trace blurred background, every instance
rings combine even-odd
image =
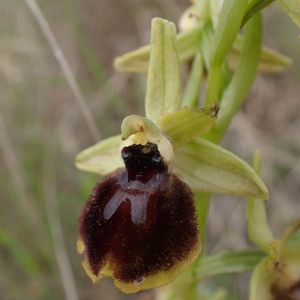
[[[115,289],[110,280],[103,280],[100,285],[93,286],[82,270],[80,263],[82,259],[76,254],[77,224],[81,209],[99,177],[78,171],[73,164],[75,154],[96,141],[90,132],[67,83],[39,26],[24,1],[14,0],[1,0],[0,5],[0,190],[0,300],[35,299],[75,299],[149,299],[151,292],[133,296],[125,296]],[[184,9],[190,5],[188,0],[161,1],[131,0],[62,0],[58,1],[38,0],[39,4],[73,71],[102,138],[118,133],[123,117],[131,113],[142,114],[145,89],[145,75],[118,73],[112,68],[114,57],[149,42],[150,19],[154,16],[160,16],[176,22]],[[256,82],[242,110],[235,118],[222,144],[248,161],[256,148],[260,148],[264,159],[263,178],[271,191],[271,199],[268,203],[269,218],[275,233],[280,234],[282,227],[300,215],[300,158],[300,48],[299,31],[289,18],[274,5],[265,14],[265,44],[292,58],[294,64],[284,72],[274,75],[258,75]],[[214,197],[209,216],[207,248],[211,253],[253,246],[246,238],[245,201],[236,198]],[[229,276],[216,278],[218,285],[230,289],[232,296],[227,299],[245,299],[248,274],[238,276]]]

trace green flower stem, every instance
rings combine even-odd
[[[246,13],[244,17],[242,22],[242,26],[254,15],[268,5],[275,1],[276,0],[252,0],[247,4]]]
[[[220,101],[221,96],[223,87],[222,70],[222,64],[211,64],[209,74],[207,86],[207,91],[205,99],[205,105],[208,106],[212,105],[212,104]]]
[[[262,42],[262,22],[260,14],[256,14],[245,26],[245,36],[240,58],[236,71],[229,85],[225,91],[222,98],[218,119],[215,125],[206,136],[207,139],[214,142],[219,143],[223,136],[231,120],[237,112],[251,87],[255,79],[260,59]]]
[[[254,80],[260,55],[259,55],[261,47],[261,37],[262,27],[260,15],[256,15],[246,26],[246,30],[243,47],[239,64],[235,74],[228,88],[224,94],[219,115],[219,119],[216,125],[211,130],[206,137],[207,139],[218,143],[220,142],[231,119],[234,115],[241,104],[245,96],[252,84]],[[200,215],[198,216],[200,224],[199,223],[202,239],[205,235],[206,220],[210,202],[210,197],[206,194],[198,194],[197,197],[197,210]],[[250,67],[251,74],[248,73]],[[224,104],[226,109],[224,114]],[[221,127],[219,124],[220,121]]]
[[[203,60],[202,56],[200,52],[198,52],[194,58],[191,71],[183,96],[182,106],[186,106],[192,108],[198,107],[200,89],[201,83],[203,77],[204,69]]]
[[[211,196],[210,194],[206,193],[195,193],[195,202],[197,215],[198,221],[198,228],[201,240],[204,241],[205,238],[206,222],[208,214]]]
[[[241,104],[246,94],[250,88],[254,80],[260,56],[262,28],[261,19],[258,13],[246,26],[244,42],[238,67],[235,74],[224,95],[221,103],[227,107],[227,112],[225,109],[225,115],[220,109],[219,118],[221,118],[223,127],[214,126],[206,137],[206,138],[217,143],[219,143],[223,137],[226,129],[231,119],[234,115]],[[205,238],[206,222],[211,198],[211,194],[200,193],[195,194],[196,202],[196,206],[198,217],[200,235],[203,241]],[[193,266],[194,272],[194,278],[197,266],[203,257],[202,255]]]
[[[207,91],[205,101],[205,105],[210,105],[215,102],[220,100],[222,91],[222,66],[226,55],[235,40],[238,33],[240,29],[241,23],[245,13],[247,2],[246,0],[225,0],[221,12],[219,24],[218,24],[214,38],[214,48],[212,57],[210,65],[210,71],[208,79],[207,87]]]
[[[209,2],[211,18],[213,25],[214,29],[216,29],[218,25],[219,21],[219,17],[221,5],[219,0],[210,0]]]

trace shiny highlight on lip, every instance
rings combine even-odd
[[[80,219],[79,233],[84,246],[84,254],[92,273],[96,276],[101,275],[101,270],[108,266],[114,278],[121,282],[130,283],[140,283],[148,277],[170,270],[175,270],[177,265],[181,265],[180,271],[185,262],[189,265],[191,259],[194,260],[200,250],[200,243],[198,239],[198,231],[192,192],[183,182],[169,171],[154,143],[144,145],[133,145],[122,149],[122,157],[126,167],[106,176],[94,189],[85,207]]]

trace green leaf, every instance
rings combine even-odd
[[[146,72],[148,68],[149,63],[150,51],[150,45],[146,45],[138,49],[124,54],[115,58],[114,61],[114,66],[118,71],[137,72]]]
[[[269,258],[265,258],[257,265],[251,277],[250,284],[249,300],[271,300],[270,287],[271,289],[271,283],[274,278],[276,274],[272,268],[271,262],[270,262]]]
[[[287,13],[297,25],[299,28],[300,26],[300,0],[277,0],[278,3]]]
[[[214,37],[213,47],[214,46],[210,67],[210,70],[208,78],[206,98],[205,99],[205,104],[210,106],[213,102],[220,101],[222,89],[222,66],[226,56],[234,41],[240,29],[241,24],[246,8],[247,0],[224,0],[218,25]]]
[[[262,26],[260,14],[256,14],[246,25],[245,30],[245,35],[238,66],[230,83],[224,92],[222,97],[218,119],[215,125],[206,137],[208,139],[217,143],[222,138],[224,133],[230,122],[240,107],[255,79],[260,58],[261,45],[262,41]]]
[[[155,121],[162,115],[167,112],[173,112],[179,109],[180,103],[180,77],[179,64],[177,52],[177,47],[176,28],[174,24],[165,20],[159,18],[155,18],[152,20],[151,33],[151,43],[150,62],[148,72],[147,88],[145,105],[146,113],[146,117],[154,121]]]
[[[204,108],[192,109],[185,107],[178,111],[171,113],[165,114],[159,118],[158,122],[160,127],[166,135],[170,138],[173,143],[175,147],[179,147],[186,144],[186,143],[195,138],[198,137],[208,131],[215,121],[216,119],[218,108],[214,106],[211,108]]]
[[[232,251],[219,254],[202,258],[199,263],[196,269],[197,279],[202,279],[211,276],[228,273],[235,273],[251,271],[255,268],[254,267],[266,256],[263,252],[251,250],[244,250],[242,251]]]
[[[3,228],[0,228],[0,245],[1,249],[6,249],[7,251],[8,252],[12,254],[17,263],[20,267],[22,271],[23,271],[30,277],[36,277],[41,273],[41,269],[34,255],[27,250],[19,239],[15,237],[10,233]]]
[[[121,143],[121,136],[117,135],[103,140],[100,142],[84,150],[77,155],[75,160],[75,164],[77,168],[84,171],[96,173],[101,175],[105,175],[119,168],[124,166],[124,165],[119,152],[119,148]]]
[[[115,58],[114,63],[115,68],[120,71],[135,72],[147,72],[149,64],[150,52],[150,45],[147,45],[138,49],[127,53]],[[199,45],[201,37],[202,25],[200,25],[187,32],[182,33],[177,36],[177,42],[178,54],[180,62],[186,61],[192,57],[199,49]]]
[[[222,194],[226,194],[249,197],[253,196],[264,199],[268,198],[268,190],[262,181],[251,167],[245,162],[232,153],[217,145],[208,141],[201,139],[197,139],[178,149],[175,158],[175,172],[195,191]]]

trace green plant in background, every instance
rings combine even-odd
[[[157,299],[226,299],[226,292],[222,290],[197,292],[197,284],[206,277],[219,274],[248,271],[256,267],[251,280],[250,299],[299,299],[300,287],[299,258],[299,246],[285,246],[292,229],[280,241],[274,239],[267,225],[262,199],[268,199],[267,189],[257,174],[259,167],[259,154],[255,156],[254,169],[230,152],[219,146],[228,126],[242,104],[254,81],[257,72],[275,72],[283,70],[290,64],[289,59],[278,53],[262,46],[262,24],[260,11],[274,1],[238,0],[204,0],[195,2],[183,15],[180,21],[181,34],[176,35],[175,25],[160,18],[153,19],[151,44],[117,58],[114,66],[123,71],[147,72],[147,89],[145,103],[145,116],[130,115],[122,121],[121,134],[102,141],[80,153],[76,159],[76,165],[79,169],[104,175],[109,174],[95,188],[81,218],[78,251],[84,254],[83,267],[93,282],[97,282],[104,276],[112,277],[117,287],[127,293],[135,292],[173,282],[158,290]],[[250,250],[234,251],[213,256],[206,255],[200,248],[205,239],[205,227],[211,194],[229,194],[248,198],[248,225],[250,238],[261,248],[263,252]],[[183,217],[180,227],[172,217],[187,209],[191,189],[193,196],[190,219],[193,223],[193,212],[197,212],[197,224],[188,224]],[[191,62],[191,67],[184,92],[181,97],[180,63]],[[292,1],[279,1],[297,23],[299,19],[299,6]],[[190,238],[189,231],[198,235],[192,243],[179,238],[185,235]],[[167,210],[162,213],[159,200],[166,202]],[[156,176],[166,176],[163,181],[151,181]],[[162,232],[169,232],[166,226],[173,229],[168,239]],[[177,190],[172,186],[170,178],[176,178]],[[174,202],[182,194],[181,208]],[[205,87],[205,95],[200,94],[201,86]],[[173,281],[183,269],[187,270]],[[153,247],[153,241],[161,247]],[[171,222],[162,222],[163,217]]]
[[[254,270],[251,280],[250,289],[250,300],[277,299],[286,299],[288,300],[299,299],[300,293],[300,247],[299,240],[292,240],[291,238],[300,227],[300,219],[294,222],[285,230],[281,239],[275,239],[268,224],[264,204],[260,199],[248,199],[247,217],[248,221],[248,233],[251,240],[263,251],[267,254],[257,265]],[[256,152],[253,164],[255,169],[259,174],[261,161],[260,154]]]

